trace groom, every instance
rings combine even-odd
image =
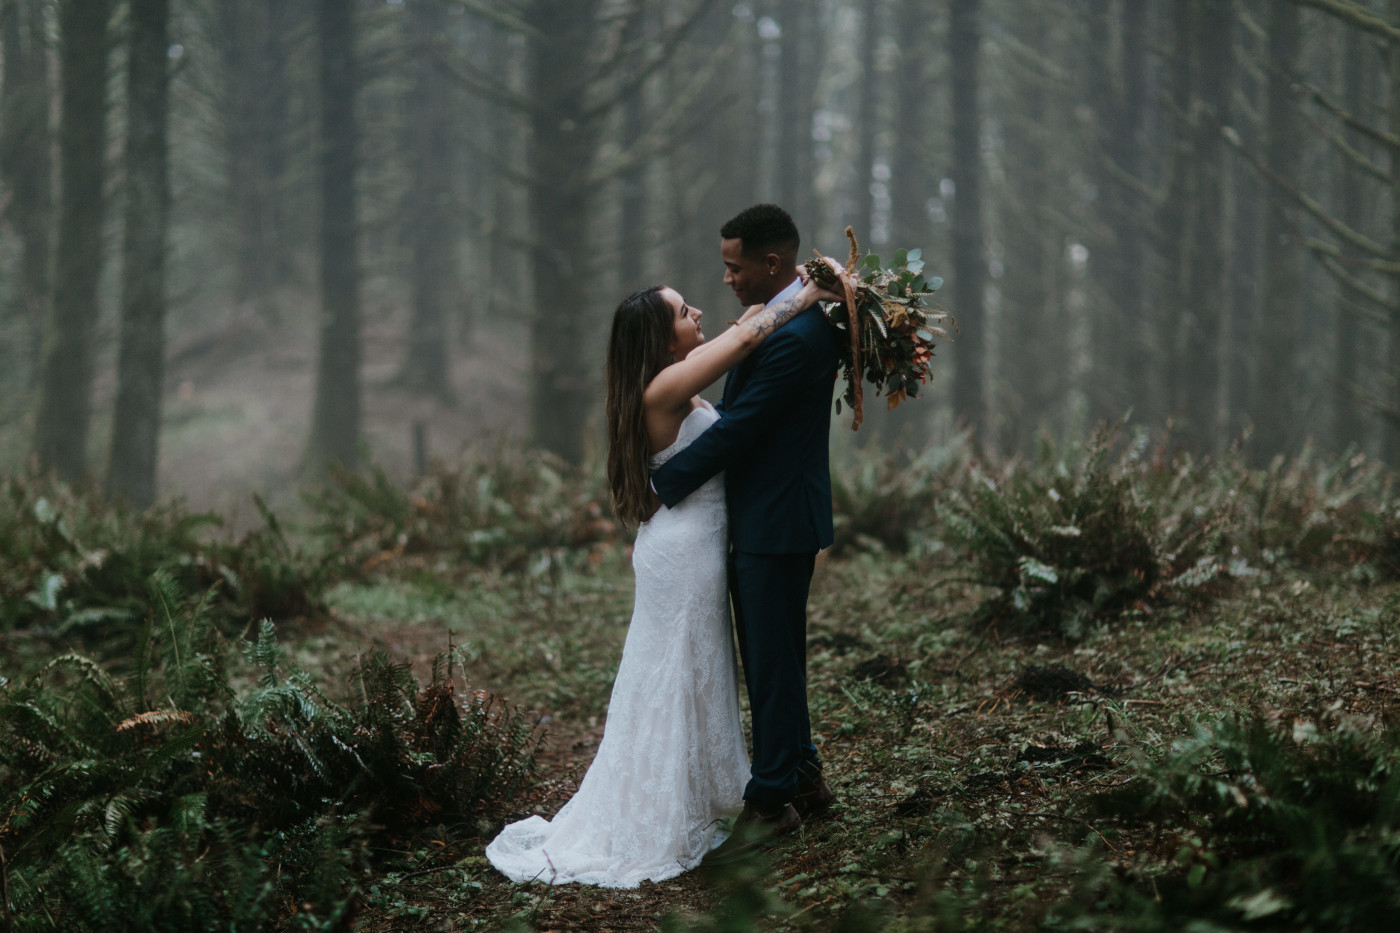
[[[811,735],[806,693],[806,604],[817,552],[833,542],[828,440],[837,358],[833,333],[820,306],[814,306],[771,335],[760,348],[728,373],[720,409],[722,418],[652,475],[652,485],[664,504],[673,506],[721,470],[725,472],[730,534],[729,583],[753,724],[752,772],[740,821],[772,834],[791,832],[828,809],[836,798],[826,783]],[[797,293],[801,286],[796,264],[800,235],[790,215],[775,204],[759,204],[740,213],[720,228],[724,278],[742,305],[778,303]]]

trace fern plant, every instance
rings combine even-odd
[[[1400,910],[1400,734],[1344,720],[1282,725],[1264,718],[1230,718],[1198,727],[1163,762],[1142,762],[1140,776],[1124,789],[1100,797],[1094,805],[1101,817],[1181,827],[1171,872],[1151,878],[1091,869],[1084,872],[1078,896],[1058,907],[1051,928],[1136,931],[1283,929],[1325,931],[1367,931],[1391,928]]]
[[[1392,542],[1400,541],[1393,518],[1387,529],[1387,516],[1394,514],[1393,477],[1389,471],[1354,450],[1335,458],[1323,458],[1310,443],[1293,459],[1275,458],[1266,470],[1240,471],[1246,506],[1243,517],[1249,519],[1253,534],[1242,542],[1266,564],[1284,563],[1305,568],[1336,566],[1356,568],[1365,566],[1372,575],[1393,576],[1400,570],[1400,549],[1391,555]]]
[[[1235,507],[1234,491],[1188,462],[1166,466],[1145,461],[1143,442],[1115,452],[1114,431],[1100,430],[1077,461],[1048,452],[1035,470],[1012,463],[1000,478],[977,469],[965,490],[943,507],[945,536],[963,556],[968,580],[994,590],[975,614],[981,624],[1073,639],[1082,637],[1093,624],[1108,620],[1134,605],[1196,597],[1223,575],[1220,558]]]
[[[155,574],[149,582],[148,606],[130,662],[111,670],[77,654],[56,658],[22,684],[0,683],[0,837],[13,890],[25,890],[25,903],[50,924],[37,929],[215,929],[205,919],[232,913],[231,902],[255,891],[243,928],[261,929],[264,917],[298,915],[300,928],[336,928],[368,864],[370,839],[404,841],[426,825],[465,824],[472,833],[479,819],[493,820],[533,775],[537,733],[529,721],[483,692],[460,693],[451,652],[439,656],[428,683],[421,688],[407,667],[375,654],[353,672],[354,697],[338,702],[285,656],[268,621],[244,651],[257,683],[236,689],[227,671],[227,646],[214,617],[210,594],[188,598],[170,574]],[[307,885],[322,893],[308,900]]]
[[[898,453],[859,453],[832,471],[832,497],[836,532],[832,555],[839,555],[849,548],[904,553],[931,539],[936,533],[937,508],[970,465],[971,449],[967,436],[962,434],[949,443],[931,446],[912,459]]]
[[[129,652],[139,634],[147,601],[147,580],[158,571],[186,591],[211,591],[211,609],[224,625],[242,627],[250,618],[270,614],[282,619],[315,612],[330,581],[328,564],[290,545],[275,516],[258,502],[267,526],[232,544],[216,538],[223,521],[213,514],[187,512],[178,501],[139,511],[106,501],[93,490],[35,476],[0,479],[0,625],[6,630],[40,625],[56,636],[75,638],[118,655]]]
[[[600,475],[570,467],[551,455],[502,447],[489,456],[468,455],[455,465],[439,464],[408,488],[398,485],[378,467],[363,475],[342,470],[333,471],[326,486],[305,496],[318,518],[317,530],[347,565],[364,570],[405,555],[435,553],[451,555],[474,565],[524,569],[543,555],[585,553],[589,547],[619,540],[623,530],[607,516],[607,494]]]

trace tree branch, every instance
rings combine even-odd
[[[1348,272],[1337,259],[1325,249],[1316,248],[1318,245],[1327,246],[1317,241],[1309,241],[1306,246],[1320,262],[1324,269],[1347,291],[1380,307],[1382,311],[1369,310],[1365,305],[1353,303],[1353,313],[1362,319],[1384,328],[1389,328],[1391,305],[1386,295],[1379,290],[1363,282]]]
[[[513,13],[501,9],[486,0],[450,0],[468,11],[476,13],[489,21],[526,36],[531,39],[539,39],[542,35],[541,31]]]
[[[1400,152],[1400,136],[1396,136],[1371,126],[1343,109],[1332,101],[1317,87],[1299,83],[1299,87],[1308,98],[1339,119],[1346,125],[1371,140],[1396,152]]]
[[[580,118],[587,120],[596,118],[609,110],[627,96],[641,87],[645,81],[671,59],[672,55],[681,42],[710,9],[716,5],[717,0],[698,0],[694,9],[688,17],[667,32],[646,41],[652,47],[660,46],[653,58],[584,109]],[[604,63],[603,70],[590,81],[590,85],[596,83],[606,71],[612,68],[614,63],[611,61]]]
[[[431,52],[446,74],[467,89],[497,103],[502,104],[520,112],[533,113],[540,109],[535,101],[505,85],[479,70],[473,65],[451,60],[440,48],[434,47]]]
[[[1386,184],[1390,183],[1390,172],[1347,142],[1342,136],[1327,129],[1318,121],[1304,114],[1304,118],[1324,140],[1331,144],[1342,156],[1350,161],[1363,172]]]
[[[1297,5],[1312,8],[1328,14],[1345,23],[1376,35],[1390,42],[1400,42],[1400,27],[1391,24],[1380,16],[1361,5],[1350,0],[1289,0]]]
[[[676,129],[690,108],[712,84],[720,66],[728,63],[734,42],[732,37],[714,51],[704,66],[695,72],[688,86],[670,102],[668,109],[650,124],[652,125],[615,158],[596,168],[590,177],[592,183],[600,183],[675,148]]]
[[[1256,156],[1244,146],[1237,132],[1230,127],[1221,127],[1222,136],[1260,175],[1272,183],[1274,187],[1287,196],[1297,205],[1340,238],[1366,253],[1381,259],[1391,259],[1389,252],[1378,243],[1328,214],[1322,205],[1267,166]]]

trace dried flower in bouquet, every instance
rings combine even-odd
[[[887,397],[890,410],[906,398],[917,398],[920,388],[932,380],[931,365],[935,337],[950,340],[948,329],[954,323],[950,315],[930,306],[926,300],[943,284],[940,277],[925,278],[920,250],[896,250],[891,267],[884,267],[880,256],[870,254],[861,259],[853,230],[848,226],[845,232],[851,244],[851,253],[845,269],[851,277],[842,277],[839,261],[820,256],[805,263],[805,271],[822,287],[847,296],[845,302],[832,305],[827,312],[832,326],[838,331],[839,363],[847,386],[835,405],[839,414],[843,400],[853,411],[853,431],[862,423],[862,378]]]

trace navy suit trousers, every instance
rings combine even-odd
[[[811,737],[806,688],[806,605],[816,554],[764,554],[730,551],[729,581],[744,675],[750,703],[753,737],[752,776],[743,796],[761,810],[773,810],[791,801],[797,789],[799,770],[815,777],[822,769]]]

